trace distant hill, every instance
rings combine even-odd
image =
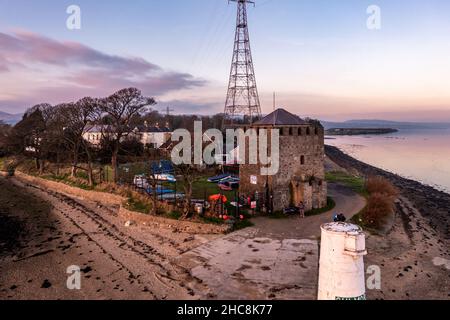
[[[382,120],[351,120],[343,122],[337,122],[321,121],[325,129],[340,128],[346,129],[363,128],[375,128],[384,129],[389,128],[401,130],[416,129],[450,129],[450,123],[444,123],[412,122],[402,122]]]
[[[384,128],[333,128],[325,131],[326,136],[327,135],[336,136],[347,135],[345,136],[352,135],[378,135],[394,133],[398,132],[398,129]]]
[[[4,112],[0,111],[0,121],[2,121],[8,124],[13,125],[14,125],[21,120],[23,115],[21,114],[11,114]]]

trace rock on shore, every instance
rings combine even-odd
[[[439,191],[415,181],[410,180],[363,163],[345,154],[336,148],[326,146],[326,152],[330,162],[335,162],[337,166],[350,173],[356,173],[364,176],[377,175],[385,177],[398,187],[401,193],[396,203],[396,208],[393,223],[389,231],[380,234],[372,233],[367,233],[366,246],[369,253],[365,258],[366,267],[371,266],[379,267],[381,274],[381,287],[377,289],[367,289],[367,299],[407,300],[412,299],[416,300],[429,299],[448,300],[450,296],[450,248],[449,233],[450,195]]]
[[[430,227],[440,234],[443,239],[450,240],[450,194],[437,190],[433,187],[427,186],[416,181],[404,178],[400,176],[372,166],[357,160],[347,155],[335,147],[330,146],[326,146],[326,154],[331,160],[340,166],[350,171],[356,170],[363,176],[376,175],[383,176],[392,182],[395,186],[399,188],[402,194],[421,212],[424,217],[428,218]]]

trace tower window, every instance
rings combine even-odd
[[[306,132],[307,135],[310,135],[311,133],[310,127],[307,127]]]
[[[302,166],[303,165],[305,164],[305,157],[306,156],[302,155],[300,161]]]

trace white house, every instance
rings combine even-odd
[[[160,127],[158,123],[154,126],[149,126],[146,122],[145,124],[137,127],[133,130],[134,133],[139,139],[144,146],[157,149],[161,147],[164,144],[171,139],[173,131],[169,127],[167,123],[165,127]]]
[[[83,135],[83,138],[87,141],[96,146],[100,144],[103,136],[108,131],[108,126],[102,125],[91,125],[93,126],[89,127]]]
[[[161,127],[157,124],[154,126],[149,126],[145,123],[146,124],[135,127],[132,131],[128,136],[128,138],[137,138],[144,146],[157,149],[171,139],[172,134],[172,130],[167,126]],[[112,130],[110,130],[110,126],[104,125],[94,125],[89,128],[83,136],[85,140],[96,146],[100,145],[103,136],[106,136],[112,133]]]

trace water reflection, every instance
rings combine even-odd
[[[338,147],[346,153],[362,161],[372,165],[400,175],[409,178],[425,183],[443,191],[450,192],[450,129],[444,129],[442,130],[403,130],[395,134],[376,136],[354,136],[336,137],[332,139],[327,139],[326,144]]]

